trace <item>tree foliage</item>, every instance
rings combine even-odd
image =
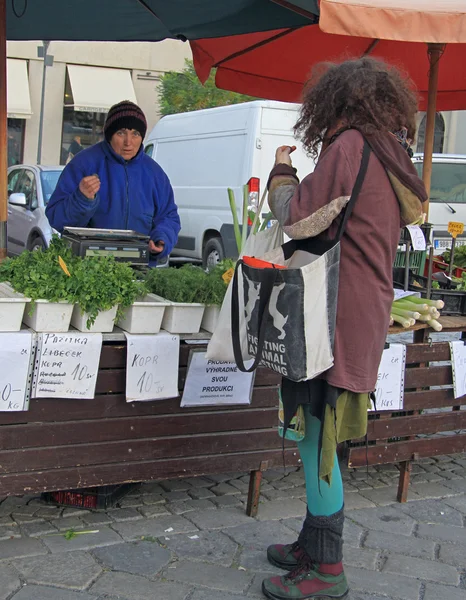
[[[217,88],[215,84],[215,74],[213,70],[203,86],[197,77],[192,60],[185,59],[185,68],[180,72],[169,71],[162,76],[159,92],[160,109],[162,116],[176,113],[187,112],[202,109],[235,104],[254,100],[257,98]]]

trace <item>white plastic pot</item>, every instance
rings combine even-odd
[[[201,328],[211,333],[213,333],[217,325],[220,313],[221,305],[210,305],[206,306],[201,324]]]
[[[7,283],[0,283],[0,332],[7,332],[18,331],[20,330],[26,304],[29,299],[22,295],[14,291],[12,287]]]
[[[33,310],[31,315],[31,309],[33,305],[29,302],[26,306],[23,318],[23,322],[28,326],[38,332],[65,332],[69,330],[71,317],[73,310],[73,304],[64,301],[55,303],[40,299],[35,301]]]
[[[138,334],[157,334],[160,330],[165,309],[169,302],[163,301],[153,294],[148,294],[143,298],[137,301],[123,311],[123,315],[117,320],[117,326],[129,333]]]
[[[75,306],[72,313],[71,321],[71,325],[80,331],[88,333],[109,333],[113,331],[118,306],[115,306],[108,310],[99,312],[93,325],[89,328],[87,328],[87,321],[89,317],[88,313],[83,313],[78,305]]]
[[[154,295],[157,298],[167,303],[165,309],[161,327],[168,332],[176,334],[184,334],[199,333],[205,308],[205,304],[195,303],[178,303],[169,301],[158,296]]]

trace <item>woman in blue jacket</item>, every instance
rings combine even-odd
[[[65,226],[113,229],[131,229],[150,237],[149,250],[159,258],[169,255],[176,242],[180,228],[180,222],[170,182],[162,168],[151,158],[144,153],[142,142],[147,130],[146,116],[137,105],[129,101],[123,101],[111,107],[104,125],[105,140],[82,151],[65,167],[47,206],[46,215],[52,227],[62,233]]]

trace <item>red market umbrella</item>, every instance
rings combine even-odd
[[[197,41],[191,42],[196,70],[201,81],[205,81],[212,68],[217,68],[216,83],[218,87],[260,97],[293,102],[300,101],[303,86],[313,66],[321,61],[336,61],[367,55],[381,58],[405,70],[412,78],[420,95],[420,108],[427,111],[423,178],[429,190],[434,128],[436,110],[457,110],[466,108],[466,70],[460,67],[466,62],[466,3],[462,0],[446,0],[442,3],[426,0],[320,0],[320,24],[283,29],[267,32]]]

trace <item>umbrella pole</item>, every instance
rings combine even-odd
[[[430,66],[429,75],[428,100],[426,119],[425,138],[424,148],[423,169],[422,177],[428,194],[428,199],[423,206],[428,219],[429,205],[429,200],[432,169],[432,159],[435,130],[436,106],[436,100],[438,88],[438,83],[439,63],[444,50],[444,45],[440,44],[428,44],[428,53]]]
[[[0,262],[6,258],[7,254],[7,150],[7,93],[6,70],[7,61],[6,50],[6,0],[0,0]]]

